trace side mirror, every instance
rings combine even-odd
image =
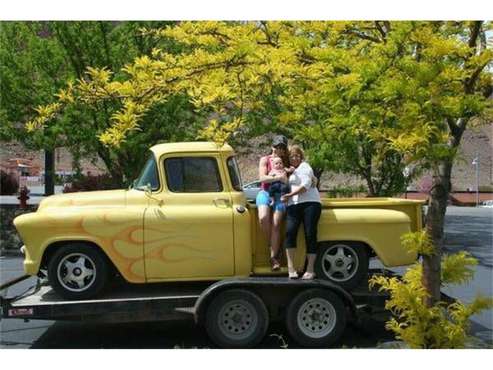
[[[150,183],[147,184],[142,187],[143,191],[144,189],[144,194],[149,198],[153,200],[158,202],[159,206],[162,206],[163,204],[163,200],[156,198],[152,196],[152,188]]]

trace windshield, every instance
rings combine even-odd
[[[153,154],[151,154],[144,167],[139,177],[135,182],[133,187],[138,190],[142,190],[148,183],[153,191],[159,189],[159,180],[156,161]]]

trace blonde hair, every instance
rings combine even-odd
[[[294,154],[298,154],[300,156],[301,160],[304,160],[305,158],[304,152],[300,145],[291,145],[289,148],[289,154],[290,156]]]

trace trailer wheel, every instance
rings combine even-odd
[[[108,280],[108,266],[104,257],[101,252],[93,247],[80,243],[73,243],[73,244],[62,246],[53,254],[48,262],[48,279],[50,284],[55,291],[64,298],[73,300],[78,299],[87,299],[95,296],[102,291]]]
[[[263,301],[255,294],[247,290],[241,289],[234,289],[225,291],[217,295],[208,306],[206,314],[206,329],[209,336],[219,347],[226,348],[233,348],[252,347],[259,343],[263,338],[267,330],[269,323],[269,319],[268,312]]]
[[[331,281],[349,290],[358,286],[362,279],[367,277],[368,272],[369,260],[368,255],[364,246],[356,243],[350,243],[339,242],[332,244],[322,244],[319,250],[315,264],[315,269],[317,276],[322,279]]]
[[[286,324],[288,331],[293,339],[302,346],[307,347],[316,347],[329,346],[338,340],[343,333],[346,325],[346,318],[344,302],[335,294],[329,291],[320,289],[311,289],[300,293],[291,301],[288,307],[286,319]]]

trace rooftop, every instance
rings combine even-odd
[[[150,148],[154,153],[158,157],[164,154],[170,153],[197,152],[233,152],[233,148],[229,145],[225,144],[222,146],[213,142],[179,142],[177,143],[171,143],[157,144]]]

